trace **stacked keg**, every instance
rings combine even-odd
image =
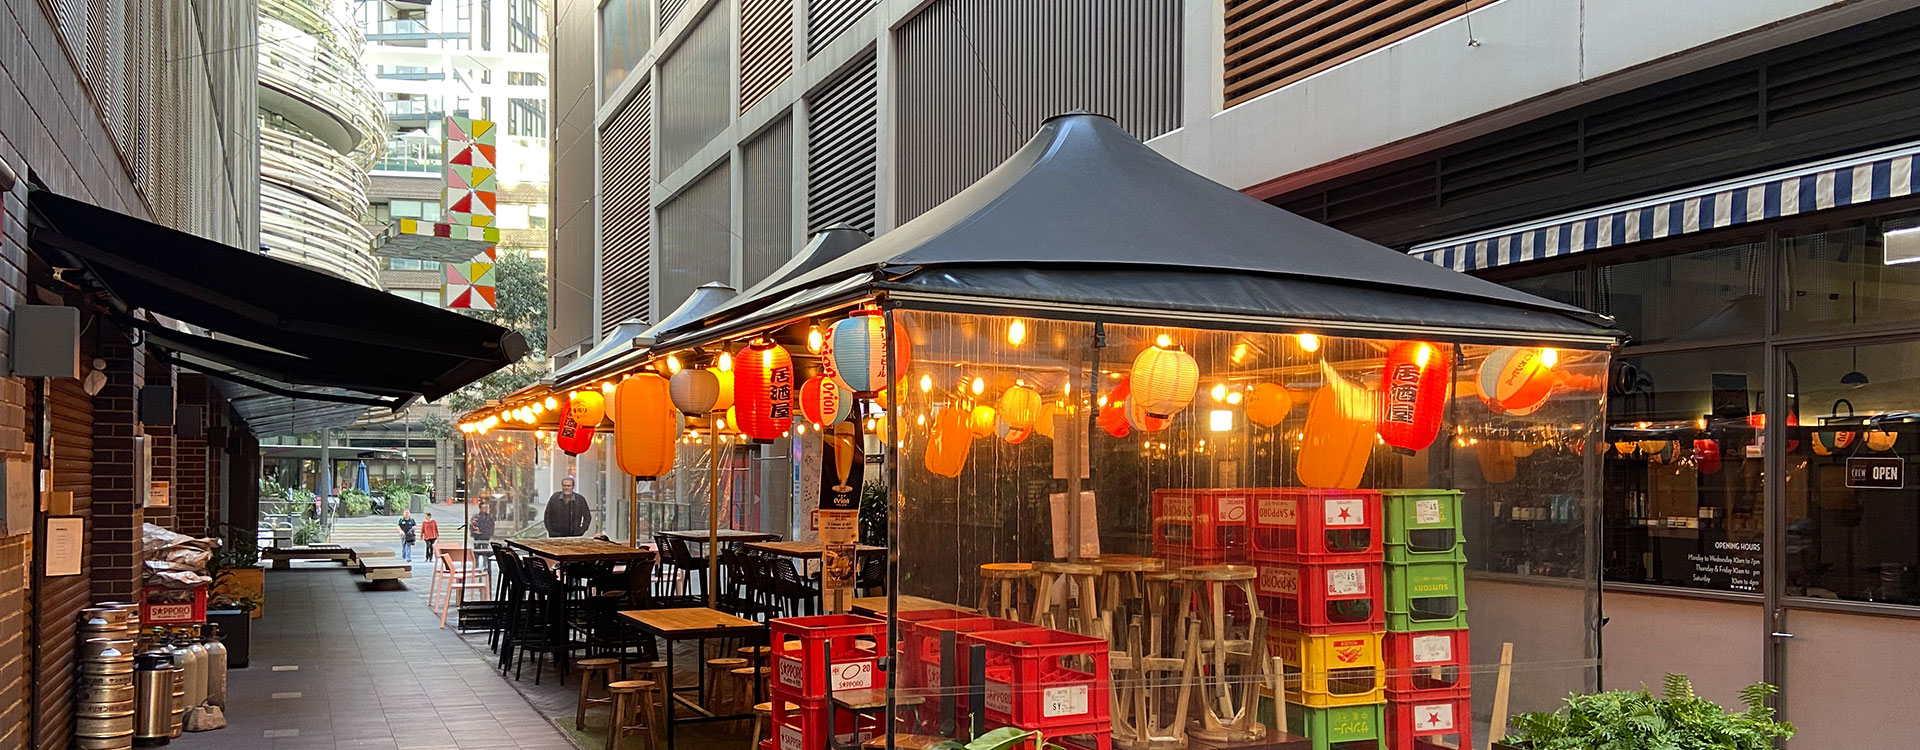
[[[81,648],[77,686],[75,747],[79,750],[121,750],[132,747],[135,719],[134,653],[136,649],[137,608],[120,605],[103,605],[82,610],[78,630]]]
[[[172,670],[170,716],[168,733],[170,738],[179,738],[183,733],[185,715],[188,705],[188,677],[191,657],[191,653],[188,641],[183,637],[177,637],[167,648],[172,658]]]

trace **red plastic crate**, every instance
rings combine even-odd
[[[1264,553],[1298,555],[1309,558],[1336,556],[1342,559],[1379,559],[1382,554],[1383,526],[1382,500],[1378,492],[1367,490],[1338,490],[1271,488],[1252,490],[1254,506],[1250,529],[1252,548],[1256,554]]]
[[[1248,558],[1248,526],[1250,497],[1248,491],[1212,489],[1188,490],[1163,489],[1154,491],[1151,497],[1153,551],[1156,557],[1212,558],[1206,562],[1192,562],[1184,564],[1204,564],[1226,562],[1245,562]]]
[[[173,588],[157,586],[146,586],[142,588],[140,617],[143,625],[198,623],[206,621],[208,594],[206,585],[187,588]]]
[[[1437,750],[1444,748],[1463,750],[1472,747],[1473,717],[1469,692],[1464,689],[1397,693],[1389,690],[1386,711],[1387,738],[1389,750]]]
[[[1278,627],[1313,634],[1383,631],[1385,622],[1385,598],[1382,578],[1384,566],[1377,558],[1371,561],[1308,562],[1293,556],[1256,554],[1255,564],[1260,572],[1254,588],[1264,611]]]
[[[856,641],[865,638],[879,644],[885,641],[886,625],[883,620],[852,615],[837,614],[806,617],[774,619],[769,624],[774,666],[771,683],[775,689],[803,700],[815,700],[827,697],[829,680],[822,667],[827,641],[833,640],[832,667],[832,691],[873,689],[883,685],[876,671],[878,650],[861,648]]]
[[[1107,723],[1110,716],[1109,644],[1105,639],[1048,629],[1035,628],[1026,630],[1006,630],[967,634],[960,639],[964,645],[980,644],[985,646],[985,712],[988,720],[1027,729],[1051,730],[1055,728]]]
[[[774,697],[772,701],[771,726],[773,750],[827,750],[827,718],[829,709],[833,712],[834,733],[842,743],[863,742],[882,733],[880,716],[860,716],[851,711],[830,705],[826,700],[799,700]]]
[[[967,633],[1035,628],[1033,624],[1001,618],[969,616],[960,618],[913,622],[903,627],[905,641],[902,645],[902,681],[909,687],[933,687],[939,684],[941,661],[940,643],[943,632]],[[956,636],[956,649],[958,660],[955,674],[964,682],[965,649]]]
[[[1389,632],[1384,636],[1388,675],[1387,687],[1390,691],[1405,692],[1470,688],[1471,682],[1469,640],[1469,630],[1462,629],[1424,632]]]

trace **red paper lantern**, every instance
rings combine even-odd
[[[594,426],[584,425],[577,421],[571,409],[562,415],[556,437],[556,444],[566,455],[577,456],[591,448],[593,442]]]
[[[781,437],[792,427],[793,375],[791,357],[783,347],[769,340],[761,339],[752,343],[735,357],[735,404],[739,430],[753,440],[770,441]]]
[[[1720,447],[1717,440],[1704,438],[1693,440],[1693,453],[1697,470],[1702,474],[1709,475],[1717,473],[1722,468],[1722,460]]]
[[[1100,427],[1113,437],[1123,438],[1129,435],[1132,429],[1128,416],[1126,403],[1131,394],[1130,378],[1122,378],[1106,396],[1106,403],[1100,406],[1097,421]]]
[[[1436,439],[1447,403],[1451,362],[1448,350],[1427,342],[1403,342],[1389,352],[1383,373],[1382,388],[1385,407],[1379,416],[1378,434],[1385,443],[1400,452],[1411,455],[1430,446]]]
[[[802,414],[817,426],[826,427],[845,420],[851,412],[852,396],[843,391],[834,379],[824,374],[807,380],[801,388],[799,401]]]

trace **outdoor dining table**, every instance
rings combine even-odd
[[[771,553],[775,555],[804,560],[817,560],[823,556],[824,545],[817,541],[756,541],[743,544],[745,548]],[[857,545],[856,554],[864,556],[869,554],[884,553],[888,548],[868,545]]]
[[[715,535],[717,541],[723,543],[761,542],[781,540],[781,535],[773,533],[727,529],[719,529]],[[688,530],[664,531],[656,532],[657,536],[680,539],[691,542],[705,544],[709,538],[709,530],[690,529]]]
[[[667,748],[674,748],[674,727],[680,723],[728,721],[755,718],[753,713],[717,715],[704,705],[707,701],[704,659],[700,659],[694,686],[674,685],[674,643],[681,640],[695,640],[701,643],[700,654],[705,655],[704,640],[711,638],[745,638],[751,643],[765,643],[767,632],[767,625],[703,607],[689,608],[637,610],[620,611],[618,615],[633,622],[641,629],[665,641],[662,647],[667,664],[665,693],[666,699]],[[675,717],[675,701],[695,712],[694,717]],[[759,703],[762,697],[762,680],[755,679],[753,704]],[[689,690],[698,691],[698,701],[692,701],[678,693]]]
[[[977,612],[972,608],[917,596],[903,595],[898,597],[897,610],[902,613],[950,610],[971,613]],[[887,596],[853,598],[850,603],[851,611],[855,614],[884,618],[890,611]]]
[[[619,543],[591,538],[576,537],[572,538],[508,539],[508,544],[526,551],[531,554],[561,565],[592,562],[615,562],[653,559],[656,553],[650,549],[638,548]]]

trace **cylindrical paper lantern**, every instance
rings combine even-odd
[[[704,416],[718,410],[721,394],[720,379],[713,370],[688,368],[674,374],[669,381],[669,387],[672,405],[682,413],[697,416]]]
[[[734,406],[740,419],[739,430],[750,439],[768,441],[779,438],[790,429],[794,385],[791,357],[783,347],[769,340],[761,339],[752,343],[735,357],[735,391]]]
[[[1107,395],[1107,403],[1099,408],[1097,420],[1099,426],[1110,435],[1117,438],[1124,438],[1132,431],[1127,412],[1127,401],[1131,394],[1130,380],[1123,377]]]
[[[727,411],[735,404],[735,373],[731,370],[722,370],[716,367],[706,369],[714,375],[717,383],[719,396],[713,406],[713,411]]]
[[[884,317],[878,310],[857,310],[848,318],[837,322],[824,342],[823,359],[832,363],[831,374],[850,392],[862,398],[872,398],[887,388],[886,330]],[[898,360],[894,367],[904,380],[910,359],[910,340],[905,336],[897,336],[895,343]]]
[[[1531,414],[1545,404],[1552,392],[1555,382],[1545,349],[1508,347],[1496,350],[1489,355],[1480,367],[1478,381],[1481,398],[1493,413],[1519,416]]]
[[[845,420],[851,412],[853,399],[842,392],[839,385],[832,378],[822,375],[810,379],[802,385],[799,401],[802,414],[817,426],[826,427]]]
[[[571,409],[562,414],[556,436],[556,446],[568,455],[577,456],[591,448],[595,428],[590,425],[584,425],[576,420]]]
[[[1289,414],[1293,404],[1291,396],[1285,388],[1277,384],[1269,383],[1259,383],[1250,387],[1245,398],[1245,410],[1248,421],[1264,427],[1275,427]]]
[[[977,405],[971,410],[967,424],[975,437],[988,437],[994,434],[996,420],[997,416],[994,408],[986,405]]]
[[[1199,371],[1194,358],[1183,350],[1153,345],[1142,351],[1135,359],[1131,372],[1131,388],[1139,407],[1149,416],[1162,419],[1170,418],[1188,405],[1197,391]]]
[[[570,394],[569,413],[579,425],[595,428],[605,416],[605,399],[598,389],[583,389]]]
[[[1451,372],[1450,349],[1425,342],[1412,341],[1399,344],[1388,353],[1382,376],[1384,408],[1379,415],[1378,434],[1387,445],[1409,455],[1426,448],[1436,439],[1447,404]]]
[[[964,467],[970,452],[973,435],[966,422],[970,416],[966,410],[950,405],[936,414],[928,439],[924,461],[925,468],[936,476],[957,477]]]
[[[643,478],[654,478],[670,472],[673,466],[680,429],[679,417],[668,379],[653,373],[641,373],[623,380],[616,390],[615,445],[618,463],[624,473]],[[682,370],[677,376],[701,371]]]
[[[999,415],[1013,430],[1025,430],[1033,427],[1040,415],[1042,407],[1041,397],[1033,388],[1018,384],[1009,388],[1000,399]]]
[[[1344,379],[1322,362],[1322,370],[1326,382],[1315,394],[1309,403],[1296,470],[1297,477],[1305,487],[1328,489],[1356,489],[1362,480],[1375,440],[1376,415],[1375,394]]]

